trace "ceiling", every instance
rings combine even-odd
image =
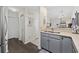
[[[47,13],[48,17],[57,18],[58,16],[58,18],[62,16],[67,17],[72,17],[76,11],[76,10],[79,11],[79,7],[77,6],[45,6],[46,9],[47,7]],[[18,11],[22,11],[26,10],[26,11],[34,14],[35,13],[39,13],[39,11],[40,7],[38,6],[7,6],[10,7],[17,9]]]
[[[36,13],[34,12],[39,12],[39,7],[37,6],[8,6],[8,8],[12,8],[13,10],[13,8],[19,11],[23,11],[26,10],[27,12]]]

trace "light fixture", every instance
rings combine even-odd
[[[14,12],[17,12],[18,10],[12,7],[7,8]]]

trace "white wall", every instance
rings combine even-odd
[[[16,11],[20,11],[18,12],[13,12],[10,10],[9,9],[8,16],[8,26],[9,36],[8,34],[9,38],[22,38],[18,36],[22,36],[20,34],[24,31],[19,30],[21,29],[21,27],[23,26],[19,26],[24,24],[18,22],[20,21],[20,18],[19,16],[22,14],[20,13],[24,14],[25,18],[24,21],[25,19],[25,23],[23,23],[26,25],[22,27],[26,27],[25,28],[25,29],[22,28],[25,32],[25,34],[23,34],[23,37],[26,37],[23,39],[21,39],[25,44],[29,42],[31,42],[39,47],[37,48],[40,48],[40,30],[39,21],[40,17],[39,19],[39,11],[40,13],[39,9],[40,11],[39,7],[33,7],[29,6],[31,7],[11,7],[18,10]],[[31,21],[32,22],[30,26],[28,24],[29,20],[28,17],[30,16],[32,18]],[[25,9],[25,10],[24,11],[24,9]],[[15,10],[14,9],[14,11],[15,11]],[[25,40],[24,41],[24,39],[25,39]]]
[[[21,34],[19,29],[21,28],[20,25],[19,23],[18,25],[18,21],[21,19],[17,17],[20,17],[17,15],[20,15],[22,12],[25,16],[25,20],[24,18],[25,22],[25,28],[24,32],[25,30],[25,35],[22,36],[25,36],[25,40],[21,39],[26,42],[23,43],[27,44],[25,43],[31,42],[39,47],[37,48],[40,48],[40,24],[39,26],[40,21],[38,20],[40,20],[39,13],[40,12],[39,9],[40,11],[39,7],[35,7],[32,6],[28,7],[12,7],[19,10],[21,10],[17,13],[18,12],[13,12],[9,10],[9,17],[7,18],[9,18],[8,22],[9,20],[8,24],[9,38],[15,38],[13,37],[17,38],[21,38],[19,37],[20,35]],[[29,20],[32,22],[30,26],[28,24],[29,21],[28,17],[29,17],[33,18]],[[24,10],[25,8],[25,12]],[[18,13],[19,13],[20,14],[18,14]]]
[[[40,7],[40,26],[41,30],[44,30],[46,28],[47,18],[47,8],[43,7]]]
[[[39,22],[40,24],[39,19],[40,21],[39,16],[39,7],[26,7],[25,18],[25,43],[31,42],[36,45],[38,46],[39,49],[40,47],[40,29]],[[29,24],[29,19],[31,22],[30,26]],[[31,19],[27,18],[30,17],[31,17]]]
[[[36,20],[34,20],[34,24],[33,29],[34,27],[33,38],[32,36],[33,40],[31,42],[35,44],[40,48],[40,27],[39,22],[40,24],[39,20],[40,22],[39,15],[36,15],[34,19]]]
[[[14,12],[10,10],[8,10],[8,39],[13,38],[19,38],[19,22],[18,24],[19,20],[18,13],[16,12]]]
[[[8,9],[7,13],[8,11],[7,17],[8,15],[8,39],[13,38],[21,38],[19,37],[20,35],[20,29],[19,31],[20,27],[19,21],[20,17],[19,19],[20,14],[24,12],[24,7],[18,6],[17,7],[13,6],[9,7],[11,6],[6,7],[8,8]],[[25,20],[25,19],[24,18],[24,20]],[[24,35],[23,34],[23,36],[24,36]]]

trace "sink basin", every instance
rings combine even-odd
[[[61,33],[59,32],[51,32],[54,33]]]
[[[60,32],[52,32],[50,33],[56,34],[60,34]]]
[[[55,34],[60,34],[60,32],[56,32],[50,31],[46,31],[44,32],[49,32]]]

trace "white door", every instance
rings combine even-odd
[[[11,38],[19,38],[19,20],[18,13],[16,12],[14,12],[10,10],[8,10],[8,36],[9,40]]]
[[[8,23],[8,9],[5,7],[4,6],[2,12],[3,10],[3,16],[2,14],[3,18],[2,21],[3,19],[3,34],[4,36],[3,35],[4,41],[3,39],[4,45],[4,49],[5,51],[3,52],[8,52],[8,25],[7,27]]]
[[[0,7],[0,42],[1,46],[0,44],[0,49],[2,53],[7,52],[7,50],[6,46],[8,45],[7,42],[8,42],[6,38],[7,30],[7,20],[5,16],[5,11],[6,13],[5,8],[6,7]]]
[[[0,9],[0,54],[1,52],[1,7]]]
[[[24,15],[21,15],[19,21],[19,26],[20,24],[19,28],[20,32],[19,33],[19,40],[22,40],[24,43],[25,39],[25,20]]]
[[[1,7],[0,9],[0,46],[1,44]]]

